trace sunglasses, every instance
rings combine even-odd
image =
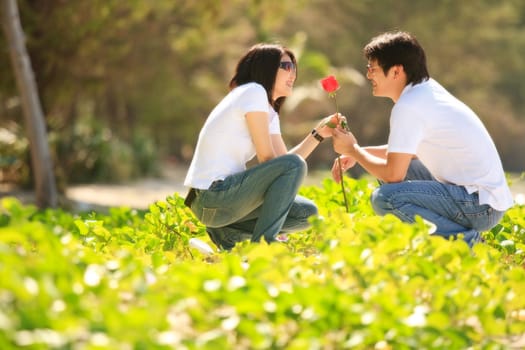
[[[294,72],[296,71],[296,67],[294,63],[290,61],[283,61],[279,63],[279,68],[284,70],[288,72],[294,71]]]

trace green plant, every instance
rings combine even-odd
[[[317,202],[321,214],[307,231],[291,234],[288,244],[241,243],[230,252],[205,256],[188,246],[189,237],[197,237],[208,242],[204,228],[185,206],[181,197],[175,195],[153,204],[145,211],[113,207],[108,214],[92,213],[73,214],[60,210],[38,211],[34,206],[25,206],[13,198],[2,198],[0,209],[0,348],[55,349],[83,348],[90,349],[270,349],[467,349],[507,349],[516,337],[525,333],[525,290],[523,206],[517,206],[508,211],[499,226],[483,234],[488,241],[471,249],[462,241],[449,241],[428,235],[427,225],[421,220],[409,225],[392,216],[380,217],[373,214],[368,199],[373,186],[369,181],[345,178],[351,213],[345,213],[339,186],[327,179],[321,187],[305,187],[300,191]],[[514,248],[501,242],[514,241]]]
[[[153,141],[142,135],[134,135],[129,142],[118,137],[105,125],[91,118],[84,118],[79,121],[69,130],[62,130],[60,137],[54,134],[53,139],[56,146],[57,168],[68,183],[125,181],[157,173],[158,158]]]

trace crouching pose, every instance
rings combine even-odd
[[[324,125],[330,117],[324,118],[300,144],[288,151],[281,136],[279,112],[287,96],[291,95],[296,76],[297,63],[294,55],[289,49],[273,44],[259,44],[252,47],[239,61],[234,75],[229,84],[230,91],[211,112],[200,132],[195,152],[185,180],[185,185],[190,188],[186,202],[197,217],[207,228],[207,232],[213,242],[221,249],[230,250],[238,241],[249,240],[256,243],[263,237],[267,243],[275,241],[279,233],[287,233],[307,229],[309,225],[308,218],[317,214],[317,207],[312,201],[297,195],[307,170],[305,159],[325,137],[331,137],[330,129]],[[257,165],[247,168],[246,163],[256,156],[258,161]]]
[[[390,98],[394,103],[390,117],[390,131],[387,145],[371,147],[361,147],[352,133],[337,128],[333,132],[334,151],[342,155],[342,165],[345,170],[353,166],[356,162],[381,181],[371,198],[373,208],[380,216],[390,213],[407,222],[413,222],[416,214],[436,225],[435,234],[448,238],[463,234],[463,239],[471,246],[480,240],[480,231],[488,230],[495,226],[513,202],[497,150],[488,132],[476,114],[467,106],[452,95],[436,81],[429,77],[424,50],[413,36],[405,32],[388,32],[374,38],[364,47],[364,54],[368,60],[367,77],[371,82],[373,95]],[[340,178],[335,162],[331,172],[338,182]]]

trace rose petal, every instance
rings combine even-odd
[[[321,84],[324,90],[329,93],[332,93],[338,90],[340,86],[336,78],[332,75],[329,76],[321,80]]]

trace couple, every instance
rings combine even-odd
[[[381,184],[372,194],[371,203],[378,215],[390,213],[409,223],[418,215],[437,226],[434,234],[447,238],[461,235],[470,247],[480,240],[480,232],[493,228],[513,202],[498,153],[489,134],[476,114],[429,76],[424,50],[411,34],[404,32],[387,32],[372,39],[363,50],[368,61],[367,74],[374,96],[389,97],[394,103],[390,117],[390,131],[387,145],[362,147],[352,133],[340,127],[333,129],[325,125],[332,116],[324,118],[297,146],[288,150],[281,136],[279,112],[287,96],[291,94],[297,75],[296,58],[290,50],[279,45],[256,44],[240,59],[229,85],[230,91],[209,115],[200,133],[195,153],[184,182],[190,189],[185,202],[205,226],[211,239],[220,249],[231,250],[237,242],[244,240],[274,242],[280,234],[308,229],[308,218],[317,214],[317,208],[313,202],[297,194],[306,172],[305,160],[323,139],[332,137],[334,150],[341,155],[341,165],[344,171],[358,163],[372,175],[379,179]],[[334,162],[332,173],[335,180],[340,181],[338,163]],[[247,169],[245,164],[256,156],[259,164]]]

